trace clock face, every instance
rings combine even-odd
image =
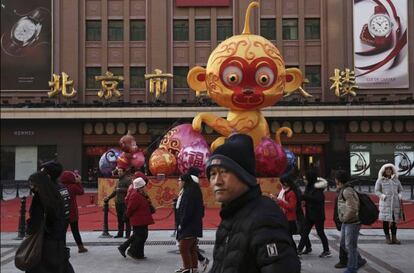
[[[392,24],[390,19],[388,15],[382,14],[378,14],[373,16],[372,16],[369,21],[368,28],[369,31],[372,36],[376,36],[383,37],[387,36],[391,31],[392,29]]]
[[[37,26],[33,21],[28,18],[23,18],[17,22],[15,26],[13,31],[13,35],[15,39],[22,42],[26,42],[36,35],[37,31]]]

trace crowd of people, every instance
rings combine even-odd
[[[324,191],[328,184],[326,180],[320,177],[315,169],[308,169],[304,180],[306,184],[303,194],[291,175],[285,175],[279,178],[283,189],[276,195],[264,196],[256,178],[256,166],[252,139],[248,135],[234,134],[213,152],[207,163],[206,174],[217,202],[221,203],[220,217],[221,221],[217,229],[210,273],[229,272],[241,273],[268,272],[296,273],[301,271],[301,258],[313,251],[309,235],[314,225],[323,247],[323,251],[318,257],[327,258],[332,256],[324,229],[325,218],[325,198]],[[64,273],[74,271],[69,261],[70,254],[66,244],[66,233],[69,225],[78,248],[79,254],[87,252],[79,232],[79,214],[75,197],[84,193],[80,175],[75,171],[63,171],[62,165],[55,161],[50,161],[42,165],[39,171],[29,177],[29,187],[34,194],[29,211],[29,218],[27,222],[27,234],[44,233],[41,261],[27,272],[34,273],[43,272]],[[144,248],[148,235],[148,226],[154,223],[153,215],[155,209],[145,188],[148,178],[141,172],[130,171],[120,172],[119,180],[113,192],[103,200],[107,202],[115,196],[118,227],[117,239],[124,236],[127,240],[118,247],[119,252],[124,258],[128,256],[137,260],[145,260]],[[203,235],[204,202],[199,183],[199,169],[191,168],[178,178],[179,191],[173,206],[175,218],[176,238],[182,264],[175,272],[187,273],[204,272],[211,261],[201,254],[198,247],[198,241]],[[345,268],[345,273],[353,273],[368,262],[358,252],[358,238],[361,225],[359,214],[361,202],[347,171],[338,170],[335,175],[336,188],[338,193],[335,201],[334,218],[335,224],[341,233],[339,259],[336,268]],[[397,237],[397,224],[402,220],[402,188],[395,166],[391,164],[385,164],[379,172],[375,187],[375,193],[379,198],[379,214],[378,219],[382,221],[386,244],[401,244]],[[292,238],[296,234],[301,236],[297,246]]]

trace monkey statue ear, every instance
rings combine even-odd
[[[198,66],[192,68],[189,72],[187,76],[187,82],[190,88],[196,91],[197,95],[201,92],[207,90],[206,83],[205,84],[206,73],[206,69],[202,67]]]
[[[286,69],[286,77],[285,92],[288,93],[295,91],[296,89],[300,87],[303,81],[303,77],[301,71],[297,68],[288,68],[290,69]]]

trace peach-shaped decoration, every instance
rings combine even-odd
[[[177,168],[177,163],[176,159],[173,154],[166,150],[161,148],[157,148],[152,154],[149,160],[149,168],[152,174],[155,175],[160,174],[171,175],[175,173]]]
[[[287,166],[287,158],[282,146],[276,143],[269,138],[263,138],[255,150],[256,162],[256,171],[260,176],[269,177],[273,176],[277,177],[281,175],[285,170]]]

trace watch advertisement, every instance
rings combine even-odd
[[[353,13],[354,67],[357,87],[363,89],[409,88],[408,53],[407,31],[408,25],[407,6],[407,0],[354,0]]]
[[[52,4],[51,0],[33,0],[29,1],[21,0],[1,0],[1,90],[47,90],[52,70],[52,47],[51,12]]]
[[[395,165],[399,177],[414,177],[414,143],[350,143],[350,175],[354,177],[364,177],[374,179],[376,179],[379,171],[384,164],[391,163]]]

